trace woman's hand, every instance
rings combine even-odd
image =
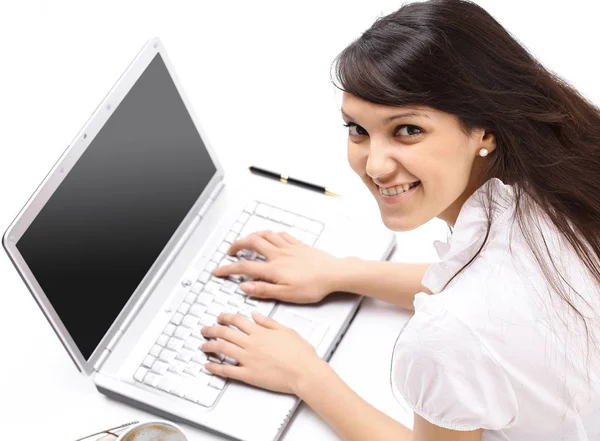
[[[201,329],[201,333],[205,338],[221,340],[209,340],[200,347],[204,352],[219,353],[236,359],[240,365],[236,366],[227,364],[207,363],[205,368],[217,375],[234,379],[262,388],[284,393],[296,394],[303,381],[323,364],[312,345],[302,338],[295,330],[286,327],[268,317],[253,312],[254,322],[239,314],[221,314],[217,320],[223,325],[232,325],[240,330],[236,330],[228,326],[209,326]]]
[[[254,251],[265,257],[266,262],[260,262],[249,260],[241,260],[233,264],[214,269],[213,274],[220,277],[224,277],[234,274],[243,274],[262,281],[243,282],[240,288],[248,295],[260,298],[270,298],[295,303],[316,303],[335,290],[336,272],[341,260],[329,254],[305,244],[286,233],[277,233],[270,231],[262,231],[250,235],[233,243],[228,252],[229,255],[235,255],[239,250],[248,249]]]

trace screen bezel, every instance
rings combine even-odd
[[[2,238],[3,245],[15,267],[49,322],[79,369],[88,374],[92,373],[96,364],[103,354],[104,350],[116,335],[125,320],[138,304],[143,302],[145,296],[156,282],[156,277],[167,262],[172,251],[193,223],[204,205],[223,179],[224,171],[194,112],[190,102],[183,90],[159,38],[148,40],[58,160],[13,221]],[[121,311],[94,350],[89,359],[85,358],[58,315],[17,248],[17,243],[63,180],[97,135],[112,114],[157,54],[160,55],[205,146],[216,168],[215,174],[194,204]]]

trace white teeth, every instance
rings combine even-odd
[[[407,191],[411,188],[411,184],[405,184],[394,187],[392,187],[388,189],[382,188],[384,187],[379,187],[380,193],[386,196],[392,196],[403,193],[403,192]]]

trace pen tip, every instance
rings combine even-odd
[[[325,192],[326,195],[335,196],[340,196],[339,194],[332,192],[326,189]]]

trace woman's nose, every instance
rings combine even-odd
[[[371,145],[366,165],[366,173],[372,178],[378,178],[394,171],[394,161],[390,157],[385,148],[381,146],[375,146]]]

